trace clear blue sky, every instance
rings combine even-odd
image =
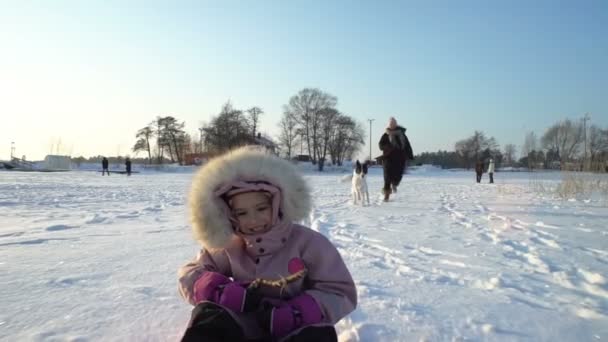
[[[218,113],[223,103],[230,99],[235,107],[245,109],[255,105],[263,108],[262,131],[276,136],[276,125],[289,98],[305,87],[317,87],[338,97],[338,109],[360,120],[368,128],[367,118],[373,118],[373,155],[378,153],[376,143],[389,117],[394,115],[407,130],[415,152],[453,149],[454,143],[480,129],[500,143],[522,145],[525,131],[532,130],[540,136],[549,125],[563,118],[577,119],[590,112],[591,122],[608,129],[608,1],[416,1],[375,2],[209,1],[0,1],[0,158],[8,158],[11,142],[15,142],[18,155],[40,160],[53,149],[76,156],[131,154],[135,132],[158,115],[172,115],[185,122],[189,133]]]

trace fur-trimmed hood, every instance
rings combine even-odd
[[[291,163],[259,148],[249,146],[237,149],[212,159],[208,163],[201,167],[194,177],[189,196],[189,203],[193,235],[204,247],[209,249],[226,247],[234,236],[234,231],[226,212],[226,204],[215,193],[221,186],[238,180],[251,181],[267,181],[281,190],[281,197],[280,210],[283,222],[301,221],[310,213],[311,205],[310,191],[304,179]]]

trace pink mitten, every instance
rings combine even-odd
[[[218,303],[222,290],[223,286],[231,282],[229,278],[221,274],[216,272],[212,272],[208,271],[203,274],[195,283],[193,287],[194,299],[196,303],[206,300]]]
[[[218,303],[226,307],[234,312],[241,312],[245,311],[245,300],[247,297],[247,293],[246,289],[242,286],[235,282],[231,282],[224,287],[219,299]]]
[[[270,319],[270,331],[273,336],[282,337],[288,334],[294,330],[303,326],[309,325],[321,322],[323,317],[320,307],[316,302],[313,297],[307,294],[303,294],[290,300],[282,306],[272,309]]]

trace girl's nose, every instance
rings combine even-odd
[[[247,225],[255,225],[258,220],[258,216],[254,213],[250,214],[248,214],[245,219],[246,226]]]

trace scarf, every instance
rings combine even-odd
[[[389,128],[386,129],[386,132],[389,138],[389,142],[390,142],[392,146],[403,150],[405,147],[405,136],[402,130],[398,127],[392,130]]]

